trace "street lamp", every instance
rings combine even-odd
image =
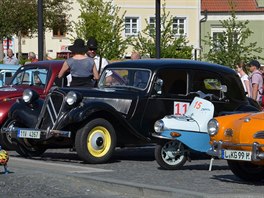
[[[38,58],[39,60],[43,60],[43,34],[44,36],[43,27],[43,0],[38,0]]]
[[[160,20],[161,22],[160,17],[160,0],[156,0],[156,42],[155,40],[156,44],[155,42],[156,48],[156,58],[159,59],[160,59],[160,41],[161,27]]]

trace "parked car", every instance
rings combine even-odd
[[[264,179],[264,115],[264,111],[259,113],[246,113],[223,116],[217,117],[209,121],[208,126],[208,130],[210,137],[210,143],[212,146],[210,150],[208,150],[208,154],[221,159],[226,159],[229,167],[234,174],[238,177],[244,180],[249,181],[259,181]]]
[[[41,61],[34,63],[25,65],[20,67],[14,75],[9,85],[0,88],[0,127],[7,121],[8,113],[11,107],[16,101],[17,99],[22,97],[23,91],[29,88],[35,91],[39,94],[40,98],[44,99],[47,94],[52,87],[57,86],[63,86],[64,79],[58,81],[57,75],[61,68],[64,61]],[[9,150],[14,149],[14,146],[12,144],[10,136],[8,133],[2,133],[0,136],[0,144],[4,149]],[[8,122],[8,126],[9,125],[13,124]]]
[[[236,72],[229,68],[222,66],[198,61],[188,60],[163,59],[159,60],[150,59],[118,62],[112,63],[106,66],[99,80],[97,88],[58,88],[49,93],[45,100],[39,98],[38,94],[32,90],[25,90],[22,99],[13,105],[9,113],[9,118],[12,128],[8,122],[3,128],[1,132],[11,134],[12,140],[17,143],[17,152],[24,157],[39,156],[49,148],[68,148],[75,149],[82,160],[88,163],[103,163],[109,160],[114,151],[115,147],[134,146],[144,145],[156,142],[156,138],[152,136],[154,123],[168,114],[180,115],[185,113],[191,101],[198,95],[199,90],[213,95],[212,100],[217,115],[224,111],[257,111],[261,107],[256,103],[250,103],[245,95],[241,81]],[[224,87],[228,90],[223,94],[219,87]]]
[[[17,71],[20,66],[21,65],[16,65],[4,64],[0,64],[0,87],[5,86],[3,85],[8,85],[10,82],[12,78],[12,77],[16,71]]]

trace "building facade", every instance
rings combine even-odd
[[[174,19],[173,26],[175,30],[175,37],[179,34],[184,34],[189,42],[189,45],[191,45],[196,49],[200,49],[199,42],[200,36],[199,25],[199,21],[201,13],[201,5],[200,0],[165,0],[167,1],[161,0],[161,8],[164,4],[166,8],[166,12],[170,12]],[[151,24],[155,25],[155,0],[149,1],[151,0],[112,0],[113,4],[120,7],[120,16],[126,11],[124,22],[125,28],[122,34],[124,37],[134,35],[135,36],[146,27],[146,20]],[[56,58],[58,53],[68,52],[68,46],[71,45],[72,41],[76,35],[73,31],[69,34],[60,34],[56,32],[52,31],[46,31],[45,34],[44,49],[49,57]],[[22,38],[22,52],[25,53],[32,51],[36,53],[38,52],[38,37],[32,38]],[[72,21],[76,21],[80,13],[79,9],[80,9],[78,2],[73,0],[73,10],[69,13]],[[10,46],[14,52],[18,52],[18,42],[16,37],[14,37]],[[131,46],[128,46],[125,56],[130,56],[133,49]],[[162,7],[161,12],[162,14]]]
[[[263,48],[264,46],[264,0],[232,0],[235,8],[235,13],[238,21],[244,21],[249,20],[248,28],[253,32],[246,42],[251,43],[257,42],[257,46]],[[224,31],[224,29],[221,25],[220,20],[226,20],[231,16],[231,12],[230,14],[231,9],[229,3],[230,0],[202,0],[202,17],[206,19],[201,23],[201,40],[205,38],[208,34],[213,37],[220,33]],[[209,51],[210,47],[205,45],[201,41],[202,51],[202,55]],[[264,51],[259,55],[264,59]],[[262,60],[262,66],[264,63]]]

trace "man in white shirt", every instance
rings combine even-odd
[[[13,53],[12,49],[8,49],[7,52],[7,54],[3,60],[4,65],[5,64],[9,64],[18,65],[19,64],[18,60]]]
[[[87,42],[87,44],[88,50],[86,54],[90,57],[93,58],[96,65],[97,70],[99,74],[101,74],[103,70],[104,67],[110,63],[106,60],[106,59],[99,56],[98,56],[96,52],[97,48],[97,42],[95,38],[90,38]],[[101,62],[101,66],[100,64]]]

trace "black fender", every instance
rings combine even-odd
[[[249,105],[250,107],[251,105],[251,109],[253,107],[259,110],[260,111],[262,111],[262,107],[260,106],[258,102],[253,99],[249,97],[247,97],[247,98]]]
[[[122,113],[117,111],[115,108],[108,104],[103,102],[98,101],[95,101],[91,102],[85,103],[81,106],[77,106],[79,107],[74,108],[69,112],[62,118],[60,123],[58,123],[58,128],[63,128],[67,126],[72,124],[85,122],[90,120],[90,118],[95,118],[99,112],[101,116],[103,114],[107,114],[109,115],[120,124],[124,126],[131,134],[144,141],[149,142],[150,142],[150,139],[146,137],[141,134],[125,119],[126,115]]]
[[[22,99],[18,99],[17,102],[12,105],[8,114],[8,118],[11,119],[15,120],[20,123],[23,123],[24,126],[30,128],[34,128],[36,125],[38,118],[39,115],[42,108],[43,104],[44,101],[42,99],[38,99],[32,103],[30,104],[25,103]]]

